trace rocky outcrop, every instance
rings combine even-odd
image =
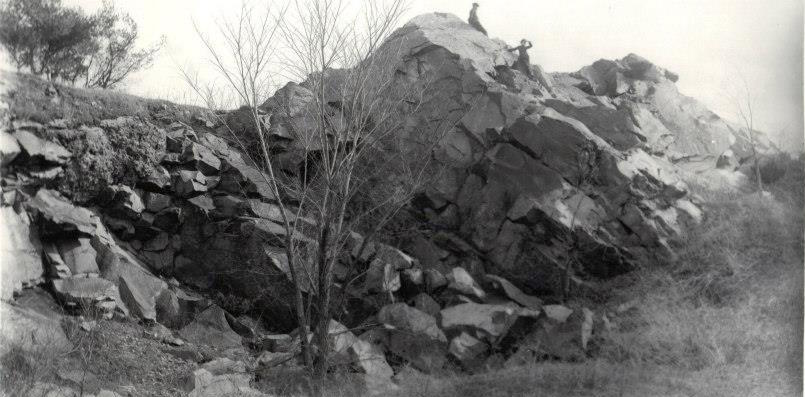
[[[435,178],[406,208],[412,232],[395,247],[352,234],[334,277],[338,286],[356,286],[343,292],[344,304],[333,309],[343,322],[330,323],[336,361],[366,376],[367,385],[388,383],[398,362],[428,373],[453,368],[472,370],[503,359],[512,362],[540,357],[578,361],[589,354],[602,319],[583,307],[551,305],[559,294],[595,294],[598,280],[623,274],[642,262],[658,263],[674,258],[668,243],[704,216],[680,175],[693,169],[739,169],[748,157],[747,134],[676,90],[676,75],[633,54],[616,61],[600,60],[574,73],[549,74],[532,64],[532,80],[512,66],[516,59],[503,42],[485,37],[451,14],[421,15],[402,27],[379,49],[378,56],[393,56],[395,83],[430,85],[420,105],[439,118],[458,113],[457,122],[433,152]],[[249,144],[240,151],[218,123],[200,119],[180,122],[156,109],[145,115],[110,118],[88,126],[67,121],[42,124],[19,119],[0,128],[0,163],[3,168],[0,225],[9,232],[0,235],[0,255],[11,260],[0,264],[2,300],[10,301],[19,289],[43,282],[64,307],[77,311],[97,308],[105,317],[128,316],[162,330],[155,322],[177,330],[182,339],[158,338],[242,352],[246,345],[257,349],[257,366],[268,367],[294,362],[304,332],[276,337],[241,323],[235,316],[202,296],[216,291],[245,304],[244,312],[259,313],[276,333],[295,329],[289,264],[283,253],[288,240],[305,249],[316,245],[304,230],[315,222],[291,211],[283,215],[280,203],[293,207],[300,198],[274,191],[259,168],[259,156]],[[306,141],[314,95],[304,83],[284,86],[257,111],[269,132],[274,166],[289,178],[299,177],[301,161],[317,153]],[[253,392],[243,371],[210,366],[195,372],[186,390],[193,395]],[[2,310],[26,325],[41,321],[2,301]],[[223,115],[232,129],[248,132],[248,123],[238,123],[246,108]],[[325,72],[328,93],[342,85],[345,70]],[[420,118],[400,123],[426,136],[431,127]],[[306,225],[292,237],[281,224],[284,218]],[[369,323],[382,324],[357,336],[351,328]],[[343,110],[332,100],[327,110],[336,115]],[[314,293],[313,285],[304,284],[303,293]]]

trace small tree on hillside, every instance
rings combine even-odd
[[[33,74],[53,80],[58,78],[71,81],[84,72],[83,60],[97,50],[95,39],[96,21],[79,9],[64,7],[59,0],[7,0],[0,5],[0,42],[7,51],[17,68],[26,69]]]
[[[58,80],[72,84],[82,80],[85,87],[112,88],[133,72],[150,66],[156,53],[163,45],[159,43],[137,51],[135,44],[138,38],[137,25],[130,16],[115,9],[111,2],[105,0],[102,8],[95,15],[88,15],[80,9],[63,6],[61,0],[7,0],[0,3],[0,42],[17,68],[51,80]]]
[[[356,243],[351,232],[358,229],[365,233],[363,240],[357,242],[358,254],[366,247],[370,239],[390,221],[433,176],[432,150],[469,109],[459,104],[426,102],[437,89],[425,76],[408,76],[399,69],[404,40],[397,40],[392,34],[404,10],[403,0],[380,2],[362,2],[362,12],[355,20],[346,15],[347,5],[341,1],[312,0],[294,3],[274,17],[244,5],[238,19],[220,26],[224,48],[198,32],[211,55],[213,66],[238,95],[247,110],[260,151],[263,176],[277,197],[293,197],[298,204],[292,208],[279,199],[285,238],[284,252],[295,289],[295,310],[301,333],[302,352],[305,363],[318,378],[325,375],[330,365],[330,322],[332,318],[334,269]],[[279,120],[295,118],[301,122],[279,126],[269,125],[259,109],[270,93],[270,84],[276,76],[270,68],[278,59],[282,72],[303,81],[305,100],[300,114],[300,102],[291,95],[275,98],[272,110]],[[288,129],[302,162],[298,176],[286,177],[274,163],[277,150],[272,132],[281,127]],[[203,98],[209,92],[188,72],[185,79]],[[303,218],[313,219],[313,225],[304,226]],[[313,240],[296,239],[303,232]],[[233,138],[242,143],[242,139],[230,129]],[[310,341],[304,336],[309,330],[313,333]]]
[[[759,193],[763,193],[763,181],[761,175],[759,160],[759,155],[757,149],[758,143],[754,126],[754,111],[755,105],[754,98],[747,82],[743,74],[739,72],[737,74],[741,81],[741,85],[733,84],[735,90],[726,94],[732,101],[744,127],[746,129],[749,140],[749,145],[752,152],[754,172]]]
[[[84,87],[113,88],[132,73],[148,67],[153,63],[155,54],[161,49],[164,43],[164,38],[159,42],[138,50],[136,46],[139,35],[137,23],[127,14],[116,10],[111,2],[106,0],[101,9],[96,15],[98,50],[90,55],[86,61],[84,80]]]

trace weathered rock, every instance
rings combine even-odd
[[[0,335],[0,355],[4,355],[10,349],[15,347],[34,354],[42,354],[55,355],[67,353],[72,347],[60,324],[60,316],[55,310],[37,310],[33,308],[10,304],[4,301],[0,301],[0,316],[3,320],[3,331]]]
[[[89,309],[101,302],[120,302],[119,293],[117,287],[114,283],[102,278],[73,277],[64,279],[56,279],[52,281],[54,295],[62,302],[70,306],[77,306]]]
[[[593,325],[593,314],[589,309],[583,308],[574,312],[563,321],[556,321],[547,316],[542,320],[536,330],[521,341],[517,353],[509,359],[509,365],[516,365],[531,361],[536,357],[540,358],[546,356],[571,361],[578,361],[586,358],[587,345],[592,335]]]
[[[21,153],[21,149],[16,139],[10,134],[4,131],[0,131],[0,167],[4,167],[10,163]]]
[[[172,183],[175,194],[180,197],[188,198],[197,196],[207,191],[206,179],[203,173],[197,171],[181,170],[173,176],[173,181]]]
[[[72,153],[59,144],[38,138],[34,133],[26,130],[17,130],[14,135],[24,153],[31,161],[45,163],[65,164],[69,162],[72,156]]]
[[[242,347],[242,338],[231,327],[228,320],[231,316],[218,306],[212,306],[200,314],[189,324],[180,330],[180,336],[190,342],[197,344],[213,346],[224,348],[238,347]]]
[[[485,343],[473,337],[465,332],[461,332],[458,336],[454,337],[450,342],[448,350],[455,357],[463,364],[466,366],[470,366],[479,361],[489,350],[489,346]]]
[[[387,362],[384,353],[380,347],[363,340],[357,339],[348,349],[351,359],[359,370],[364,373],[369,377],[374,378],[374,382],[384,380],[389,381],[394,374],[394,372]]]
[[[177,207],[171,207],[164,209],[154,215],[152,225],[156,228],[171,233],[175,233],[179,228],[183,220],[183,213],[181,209]]]
[[[42,247],[38,237],[37,228],[32,225],[26,212],[17,213],[12,207],[1,206],[0,211],[0,227],[3,231],[0,235],[0,258],[4,258],[0,263],[0,299],[10,299],[15,291],[19,292],[22,287],[37,283],[42,277],[44,272],[41,255]]]
[[[435,269],[424,269],[424,278],[426,287],[429,292],[433,292],[447,285],[447,279],[442,273]]]
[[[149,192],[145,196],[145,209],[151,212],[156,213],[165,209],[171,206],[171,197],[160,193]]]
[[[70,268],[63,260],[56,245],[52,243],[45,243],[43,246],[43,251],[48,275],[53,278],[68,278],[72,276],[72,272]]]
[[[62,239],[57,242],[58,251],[65,264],[68,266],[72,275],[77,275],[89,273],[99,274],[99,270],[96,259],[96,250],[91,246],[90,238],[86,237],[80,237],[76,239]]]
[[[429,295],[425,293],[420,293],[413,298],[412,303],[415,308],[434,317],[438,315],[441,310],[441,306]]]
[[[85,208],[72,205],[69,201],[55,191],[46,189],[39,189],[34,198],[26,203],[26,206],[33,212],[39,215],[40,235],[45,236],[72,234],[78,233],[86,235],[91,235],[95,233],[100,220],[89,210]]]
[[[250,387],[251,376],[245,373],[245,367],[242,372],[238,366],[229,366],[221,367],[220,359],[206,364],[199,369],[193,372],[187,379],[185,383],[185,390],[189,392],[188,397],[206,397],[229,396],[260,397],[266,396],[264,394]]]
[[[242,160],[232,159],[226,159],[225,171],[222,176],[220,184],[220,188],[231,193],[250,195],[255,195],[270,200],[276,200],[274,193],[266,177],[259,170],[252,166],[248,165]]]
[[[487,282],[491,284],[496,288],[502,291],[506,297],[526,308],[534,310],[539,310],[542,305],[542,301],[538,298],[524,293],[509,281],[501,277],[488,274],[485,277]]]
[[[166,191],[170,188],[171,180],[170,174],[168,172],[164,167],[157,165],[152,169],[150,170],[147,176],[139,181],[137,186],[149,192],[162,192]]]
[[[401,303],[384,306],[378,314],[378,320],[388,326],[388,346],[389,351],[409,361],[417,368],[426,372],[437,371],[445,365],[446,344],[447,340],[444,334],[439,328],[435,319],[430,315]]]
[[[470,295],[482,300],[486,299],[486,294],[480,286],[466,270],[460,267],[454,267],[451,272],[447,277],[449,281],[448,288],[452,289],[460,293]]]
[[[390,293],[399,290],[401,286],[401,282],[399,273],[391,263],[379,261],[373,261],[367,271],[364,287],[367,292],[383,292]]]
[[[188,162],[194,165],[199,171],[205,175],[215,175],[221,170],[221,160],[209,149],[202,145],[186,141],[182,150],[180,160],[184,162]]]
[[[435,318],[422,311],[411,307],[403,303],[397,303],[389,305],[383,307],[378,314],[378,320],[382,323],[393,328],[423,335],[436,340],[446,342],[446,338],[438,326]]]
[[[156,309],[156,300],[164,290],[168,288],[166,283],[149,272],[143,264],[133,256],[115,244],[103,244],[99,243],[95,245],[99,250],[103,250],[101,272],[102,277],[117,283],[120,291],[120,297],[132,314],[137,317],[148,320],[156,320],[157,316]]]
[[[444,330],[458,330],[481,331],[493,342],[499,338],[504,336],[519,315],[519,309],[510,305],[497,305],[470,303],[466,303],[446,308],[441,311],[441,325]]]

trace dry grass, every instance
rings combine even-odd
[[[0,80],[12,82],[6,94],[7,98],[0,98],[9,102],[11,112],[16,118],[30,120],[45,124],[56,119],[68,119],[76,125],[96,125],[102,120],[126,116],[148,118],[154,110],[171,109],[171,117],[176,120],[188,122],[193,115],[204,114],[204,109],[192,106],[177,105],[164,100],[143,98],[113,90],[87,89],[72,87],[59,84],[53,84],[59,95],[55,97],[46,95],[46,89],[52,84],[31,75],[0,70]]]

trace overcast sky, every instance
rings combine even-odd
[[[633,52],[681,75],[677,86],[684,94],[693,96],[724,117],[736,120],[734,107],[724,96],[739,74],[745,76],[756,102],[755,111],[759,126],[776,137],[785,146],[802,145],[803,137],[803,48],[803,1],[799,0],[523,0],[491,1],[477,0],[480,4],[480,18],[490,35],[514,44],[524,37],[534,42],[530,60],[550,71],[574,71],[601,58],[616,59]],[[152,41],[163,35],[167,36],[168,47],[150,70],[137,74],[125,89],[139,95],[168,97],[179,101],[187,90],[177,73],[177,64],[203,62],[205,54],[194,32],[191,17],[203,27],[213,27],[214,18],[236,11],[236,0],[117,0],[118,6],[128,11],[138,23],[144,40]],[[412,0],[405,21],[418,14],[437,11],[453,13],[466,19],[472,1],[442,0]],[[89,10],[97,9],[102,0],[64,0],[69,4],[77,4]],[[782,137],[777,133],[784,128],[787,132]]]

